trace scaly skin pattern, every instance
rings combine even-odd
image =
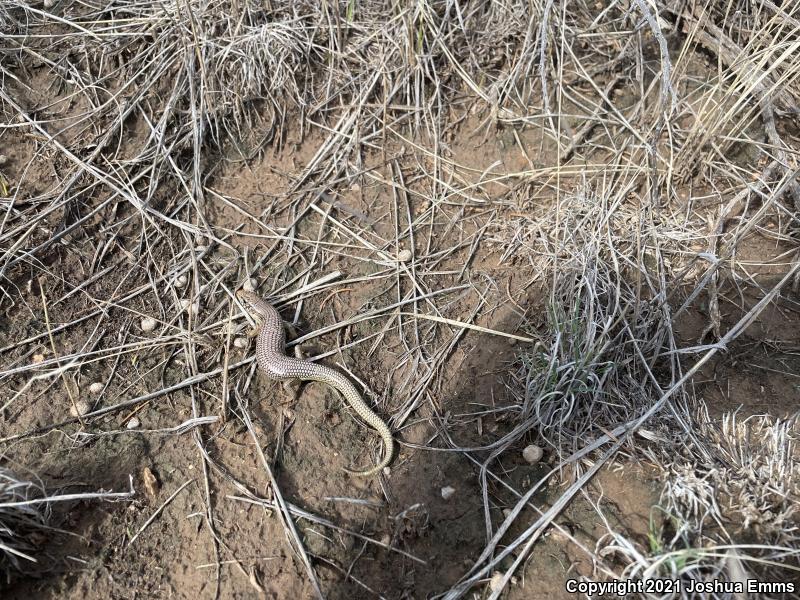
[[[389,464],[393,456],[393,438],[388,427],[365,403],[356,389],[346,377],[337,371],[326,366],[290,357],[285,354],[286,337],[283,322],[277,310],[254,293],[244,290],[238,290],[237,297],[245,303],[252,316],[260,323],[256,343],[256,359],[260,368],[270,379],[281,381],[296,379],[323,382],[338,390],[358,415],[381,435],[385,445],[384,457],[378,465],[365,471],[352,471],[345,469],[349,474],[361,476],[370,476],[380,471]]]

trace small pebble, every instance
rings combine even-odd
[[[179,304],[181,311],[184,311],[191,315],[198,315],[200,306],[198,301],[193,303],[188,299],[180,299]]]
[[[234,339],[233,343],[234,347],[241,349],[243,349],[247,348],[249,344],[247,338],[243,337],[238,337]]]
[[[151,332],[156,328],[157,324],[157,320],[151,317],[141,319],[141,327],[142,331],[147,332]]]
[[[138,418],[134,417],[132,417],[128,422],[126,426],[128,430],[136,429],[140,427],[140,422]]]
[[[244,291],[253,292],[255,291],[257,283],[255,279],[251,278],[249,278],[242,283],[242,288]]]
[[[454,495],[456,491],[454,487],[448,486],[445,487],[441,488],[441,496],[444,500],[448,500],[449,499]]]
[[[96,395],[100,394],[103,390],[105,386],[102,382],[94,382],[89,386],[89,390],[92,394]]]
[[[502,573],[496,571],[493,573],[489,583],[489,587],[494,594],[502,590],[502,583],[504,576]]]
[[[32,362],[35,364],[38,364],[44,361],[44,355],[42,354],[34,354],[32,358]]]
[[[0,154],[0,166],[4,166],[8,161],[8,159],[6,155],[2,154]]]
[[[530,464],[535,464],[539,462],[542,458],[543,454],[543,450],[539,446],[533,445],[528,445],[523,451],[523,458]]]
[[[409,249],[404,249],[398,252],[397,257],[398,262],[406,263],[410,261],[413,257],[413,252]]]
[[[388,546],[391,544],[391,536],[389,533],[385,533],[381,538],[380,541],[383,545]]]
[[[79,400],[70,406],[70,413],[73,417],[82,416],[90,412],[91,408],[90,404],[84,400]]]
[[[44,0],[43,4],[44,8],[49,9],[53,7],[56,3],[57,0]]]
[[[181,274],[176,278],[174,283],[174,287],[181,289],[185,287],[188,283],[188,279],[187,275],[183,274]]]

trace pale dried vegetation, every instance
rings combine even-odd
[[[239,500],[276,509],[299,564],[320,596],[319,564],[349,569],[308,553],[294,524],[300,519],[388,546],[284,500],[253,424],[247,394],[254,371],[252,358],[235,353],[234,338],[247,328],[232,293],[245,283],[299,315],[303,307],[324,305],[339,288],[368,289],[371,298],[334,322],[325,310],[299,343],[322,336],[340,346],[318,357],[332,361],[359,346],[373,354],[391,340],[393,352],[382,357],[384,387],[366,394],[399,434],[441,390],[453,351],[468,336],[496,333],[481,316],[525,294],[538,299],[527,333],[506,376],[510,397],[500,431],[480,448],[461,448],[443,418],[432,445],[463,453],[476,463],[487,521],[485,549],[448,589],[428,590],[447,598],[467,597],[491,579],[486,597],[499,598],[524,570],[540,539],[602,466],[634,458],[658,466],[665,484],[647,545],[611,525],[597,505],[608,532],[588,553],[596,579],[618,576],[737,579],[744,572],[796,580],[798,473],[796,418],[726,414],[714,425],[690,381],[705,365],[724,356],[743,332],[777,301],[797,320],[800,131],[789,126],[800,114],[800,7],[766,0],[683,2],[628,0],[612,3],[445,0],[307,2],[228,0],[74,2],[0,0],[0,154],[10,154],[17,177],[0,163],[0,309],[6,317],[30,326],[2,328],[0,452],[10,452],[32,437],[60,432],[74,445],[111,434],[106,418],[182,391],[193,416],[155,434],[193,434],[203,465],[206,522],[219,561],[230,560],[215,528],[208,479],[231,483]],[[129,493],[64,494],[4,470],[0,472],[0,560],[17,570],[36,558],[36,532],[48,531],[56,501],[119,499]],[[256,203],[232,196],[214,180],[222,169],[290,149],[302,135],[317,135],[314,155],[285,177],[286,189],[265,191]],[[207,448],[211,425],[227,418],[248,427],[272,493],[263,498],[254,482],[237,481]],[[557,459],[543,479],[517,491],[496,461],[535,440]],[[458,139],[477,134],[501,137],[527,160],[524,168],[466,164],[457,157]],[[381,211],[366,214],[342,201],[345,193],[371,186],[390,196]],[[490,508],[488,481],[500,482],[517,502],[498,523]],[[57,393],[68,401],[46,424],[24,418],[43,397]],[[674,324],[703,304],[705,330],[682,342]],[[89,398],[77,391],[88,370],[104,373],[105,392]],[[536,505],[535,491],[568,473],[571,477],[552,503]],[[773,254],[759,262],[740,258],[743,246],[764,239]],[[505,267],[518,273],[511,298],[497,279]],[[60,272],[66,254],[81,258],[81,276]],[[130,381],[117,370],[133,356],[144,365]],[[215,219],[224,208],[239,216],[239,227],[222,226]],[[86,337],[60,352],[61,339],[77,330]],[[352,577],[360,592],[393,595]],[[495,271],[482,272],[475,258],[493,257]],[[768,280],[753,274],[761,266],[778,274]],[[363,335],[351,339],[337,334],[355,326]],[[77,402],[88,402],[87,410],[68,415]],[[25,142],[31,153],[8,150]]]

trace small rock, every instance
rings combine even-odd
[[[132,417],[128,422],[126,426],[128,428],[127,429],[131,430],[139,428],[141,424],[138,418],[136,417]]]
[[[53,7],[56,4],[57,0],[44,0],[43,4],[45,9],[49,9]]]
[[[97,395],[99,395],[103,390],[105,386],[102,382],[94,382],[89,386],[89,390],[92,394]]]
[[[497,571],[492,574],[489,584],[490,589],[494,594],[502,590],[502,582],[504,577],[505,576],[501,573]]]
[[[174,286],[176,288],[181,289],[185,288],[188,283],[188,279],[187,275],[183,274],[181,274],[175,279]]]
[[[157,324],[157,320],[151,317],[146,317],[141,320],[141,327],[142,331],[147,332],[152,332],[156,328]]]
[[[391,535],[388,533],[386,533],[381,537],[380,542],[385,546],[389,546],[391,543]]]
[[[257,284],[256,280],[252,278],[248,278],[243,282],[242,287],[243,290],[249,292],[254,292],[256,288]]]
[[[91,408],[90,404],[84,400],[78,400],[71,405],[70,410],[70,414],[74,417],[82,416],[90,412]]]
[[[397,255],[397,261],[399,262],[406,263],[412,260],[413,254],[410,249],[404,249],[399,251]]]
[[[246,337],[238,337],[234,339],[233,343],[234,347],[241,349],[244,349],[248,347],[249,343]]]
[[[188,299],[181,299],[179,302],[179,306],[181,311],[185,311],[188,315],[196,316],[199,312],[200,305],[197,301],[193,303]]]
[[[38,364],[44,361],[44,355],[42,354],[34,354],[32,358],[32,362],[35,364]]]
[[[542,459],[543,455],[543,450],[541,447],[534,445],[528,445],[523,451],[523,458],[530,464],[536,464]]]
[[[8,160],[7,156],[3,154],[0,154],[0,166],[5,166],[3,165],[7,164]]]
[[[448,500],[454,495],[456,491],[454,487],[448,486],[446,486],[441,488],[441,496],[444,500]]]

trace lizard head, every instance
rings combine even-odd
[[[243,303],[248,311],[254,315],[263,315],[269,311],[269,305],[259,296],[255,292],[240,289],[236,293],[237,298]]]

